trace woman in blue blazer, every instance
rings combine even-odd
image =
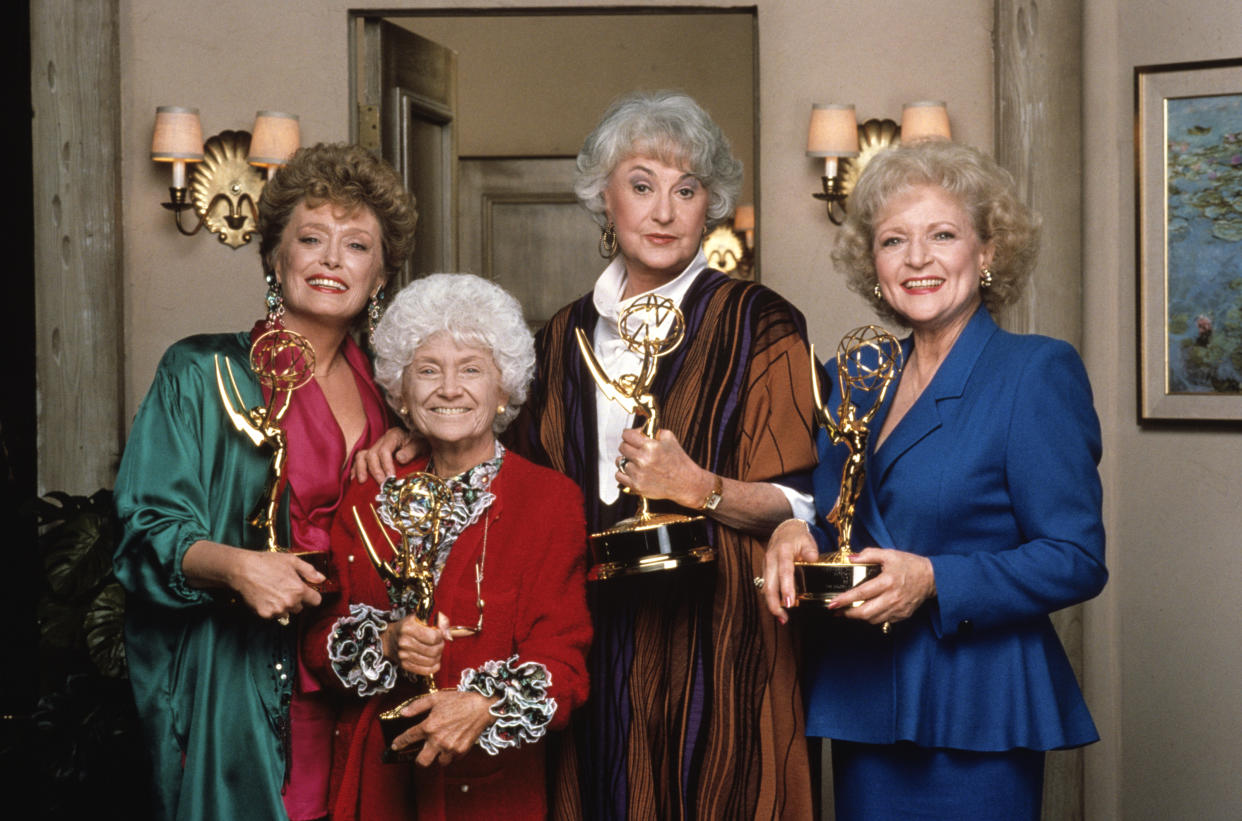
[[[1038,220],[1015,197],[1010,176],[977,150],[944,141],[921,141],[885,152],[872,159],[851,197],[851,213],[833,258],[882,315],[912,329],[902,344],[904,368],[872,420],[864,488],[857,504],[854,533],[857,561],[881,564],[882,572],[829,604],[843,619],[807,620],[807,735],[831,738],[838,821],[857,818],[1039,818],[1044,751],[1079,746],[1099,738],[1048,614],[1097,595],[1106,580],[1099,476],[1100,431],[1084,366],[1069,344],[1042,336],[1010,334],[998,328],[990,313],[1019,296],[1036,258]],[[826,534],[792,519],[774,531],[765,561],[764,595],[772,612],[783,621],[795,595],[792,562],[818,559]],[[836,501],[847,451],[821,433],[814,489],[819,513],[825,516]],[[862,415],[877,398],[854,389],[851,398]],[[826,406],[835,411],[842,398],[835,374],[829,374],[832,387]]]

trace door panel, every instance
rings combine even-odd
[[[363,19],[360,50],[358,142],[380,153],[393,164],[418,203],[419,219],[414,252],[397,288],[418,273],[456,270],[453,222],[454,198],[456,79],[456,52],[377,18]]]
[[[606,263],[598,254],[599,229],[582,208],[573,192],[574,158],[512,159],[464,159],[460,160],[459,223],[459,244],[462,269],[493,280],[514,294],[522,304],[529,324],[535,328],[543,326],[556,310],[589,291]]]

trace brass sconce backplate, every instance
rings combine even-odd
[[[858,128],[859,150],[858,156],[843,162],[841,191],[848,196],[853,190],[866,166],[875,155],[900,141],[900,128],[895,121],[888,119],[872,119],[863,122]]]
[[[247,244],[257,226],[257,202],[264,185],[262,171],[247,162],[251,135],[247,132],[226,130],[208,139],[204,145],[204,160],[194,166],[190,187],[194,209],[209,230],[217,235],[221,242],[234,248]]]
[[[703,243],[703,250],[709,265],[715,269],[724,273],[745,278],[739,270],[744,254],[742,239],[726,224],[721,224],[708,234]]]

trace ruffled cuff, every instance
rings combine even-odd
[[[464,668],[457,690],[464,692],[476,692],[488,698],[501,697],[489,708],[494,720],[475,742],[490,755],[496,755],[503,749],[535,742],[544,736],[547,726],[555,715],[557,704],[556,699],[547,697],[547,689],[551,683],[551,675],[543,664],[530,661],[518,664],[516,654],[504,661],[487,661],[478,669]]]
[[[389,625],[388,612],[363,604],[351,604],[349,615],[336,620],[328,638],[328,655],[333,671],[346,688],[355,690],[359,696],[366,697],[390,691],[396,683],[398,667],[384,656],[382,634]]]

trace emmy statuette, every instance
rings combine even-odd
[[[714,561],[716,552],[708,544],[705,518],[671,513],[651,513],[646,497],[639,496],[639,512],[607,530],[590,536],[592,565],[588,573],[588,580],[597,581],[671,569]],[[684,336],[684,318],[672,300],[653,294],[637,300],[624,310],[618,319],[618,330],[628,349],[642,358],[639,374],[626,373],[614,378],[604,372],[585,333],[579,328],[576,332],[579,349],[586,365],[601,392],[631,413],[644,418],[643,435],[653,439],[658,431],[659,413],[658,401],[650,392],[659,359],[675,350]]]
[[[353,508],[354,520],[370,560],[385,584],[393,607],[428,624],[434,605],[435,583],[434,566],[438,550],[444,513],[451,505],[452,497],[447,485],[436,475],[419,472],[403,480],[393,497],[389,495],[390,518],[401,530],[401,545],[393,544],[378,513],[372,506],[372,514],[393,556],[392,562],[382,559],[363,524],[357,508]],[[414,694],[378,716],[385,743],[384,762],[389,763],[407,759],[417,754],[422,745],[417,743],[398,754],[391,750],[392,742],[400,735],[423,720],[425,715],[406,717],[401,711],[417,699],[438,689],[432,676],[415,675],[402,671],[402,675],[413,684]]]
[[[233,373],[231,360],[226,356],[222,370],[220,354],[215,356],[215,374],[219,395],[226,413],[236,430],[244,435],[260,450],[271,454],[269,473],[262,493],[247,521],[253,526],[265,530],[267,551],[290,553],[306,561],[326,577],[329,567],[327,551],[298,551],[279,544],[276,532],[281,493],[285,485],[287,452],[286,435],[281,425],[293,392],[307,383],[314,376],[315,354],[311,343],[299,333],[278,327],[261,335],[251,346],[249,357],[250,368],[262,384],[271,391],[268,403],[244,410],[246,406]],[[322,593],[332,593],[338,590],[335,580],[329,579],[316,587]],[[288,624],[288,616],[280,618],[282,624]]]
[[[812,344],[810,352],[812,385],[816,421],[827,433],[834,444],[845,444],[850,451],[843,468],[838,499],[826,519],[837,531],[837,551],[814,562],[795,561],[796,603],[825,606],[837,595],[879,574],[880,565],[851,562],[852,529],[856,504],[863,490],[870,425],[890,386],[900,371],[902,355],[899,341],[879,326],[867,325],[850,331],[838,345],[836,359],[841,398],[835,422],[823,403]],[[878,390],[878,394],[867,412],[860,416],[851,398],[854,391],[871,393]]]

